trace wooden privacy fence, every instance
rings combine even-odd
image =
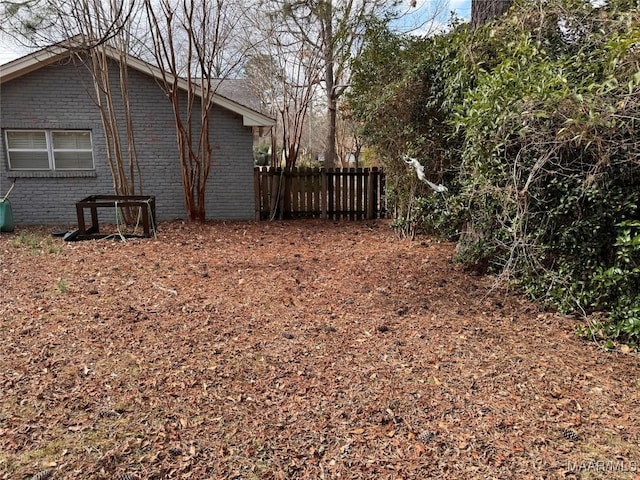
[[[382,169],[374,168],[338,168],[334,169],[314,168],[288,168],[254,167],[256,219],[289,218],[320,218],[357,220],[362,219],[372,219],[384,216],[384,175]]]

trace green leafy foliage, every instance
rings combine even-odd
[[[640,329],[640,276],[640,221],[626,221],[617,225],[617,234],[615,257],[612,265],[607,268],[601,266],[590,280],[588,291],[599,293],[596,305],[606,309],[610,312],[608,321],[595,323],[588,330],[588,334],[595,336],[610,337],[614,338],[625,337],[638,341]]]
[[[395,212],[396,226],[401,225],[411,231],[424,229],[422,205],[443,202],[445,198],[432,196],[432,192],[416,179],[414,171],[402,161],[405,155],[417,158],[425,168],[426,175],[435,183],[445,183],[450,190],[455,189],[462,138],[456,134],[454,126],[447,121],[454,109],[462,100],[465,91],[474,79],[474,72],[477,68],[474,48],[465,48],[472,39],[468,25],[455,25],[455,35],[427,38],[401,37],[392,33],[383,23],[369,26],[367,46],[353,67],[352,90],[348,103],[351,113],[362,125],[362,137],[373,146],[385,167],[387,182],[387,202]]]
[[[270,145],[263,144],[258,146],[254,147],[253,152],[254,164],[257,166],[269,166],[271,158]]]
[[[415,229],[458,240],[458,261],[485,265],[514,282],[536,299],[567,312],[603,313],[588,333],[631,342],[640,342],[639,266],[640,136],[640,13],[634,1],[611,0],[606,7],[595,8],[586,0],[547,0],[543,7],[536,2],[516,1],[508,15],[473,32],[461,25],[446,35],[404,43],[388,35],[378,38],[397,49],[391,67],[378,57],[389,53],[378,45],[368,61],[392,77],[377,83],[375,73],[355,91],[352,105],[364,126],[365,138],[388,156],[388,165],[403,151],[421,159],[429,176],[448,185],[448,195],[431,194],[415,186],[410,170],[398,168],[392,192],[396,201],[412,202],[411,217],[401,208],[398,222],[412,220]]]

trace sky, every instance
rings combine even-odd
[[[428,34],[445,29],[449,22],[452,10],[459,17],[466,20],[470,20],[471,8],[471,0],[417,0],[415,8],[407,7],[406,13],[396,24],[399,30],[416,34]],[[402,4],[411,5],[411,0],[404,0]]]
[[[407,13],[401,21],[400,30],[417,34],[427,34],[445,29],[451,16],[451,12],[455,12],[457,16],[465,20],[469,20],[471,13],[471,0],[416,0],[416,7],[410,7],[412,0],[403,0]],[[14,40],[0,32],[0,65],[8,62],[29,53],[28,49],[18,44]],[[603,6],[607,0],[591,0],[592,5],[596,7]]]
[[[0,32],[0,65],[19,57],[29,53],[29,50],[23,47],[21,47],[12,39],[6,35]]]
[[[440,29],[445,27],[450,17],[451,11],[455,11],[458,16],[465,19],[469,19],[471,10],[471,0],[416,0],[416,8],[407,7],[408,12],[403,21],[403,30],[412,31],[418,34]],[[0,65],[4,64],[29,53],[29,50],[22,46],[6,35],[0,34]],[[427,20],[431,20],[435,13],[438,13],[433,23]],[[409,4],[410,0],[405,0],[405,3]]]

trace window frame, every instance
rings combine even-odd
[[[92,130],[86,129],[6,129],[4,132],[8,167],[10,171],[21,172],[86,172],[95,171],[95,165],[93,135]],[[27,132],[44,133],[45,137],[47,157],[48,159],[48,168],[24,168],[11,166],[11,152],[44,152],[45,150],[9,148],[9,135],[13,132]],[[65,149],[61,148],[55,149],[53,139],[55,133],[89,133],[90,148],[86,149]],[[56,166],[55,155],[56,152],[90,152],[91,156],[91,166],[84,168],[60,168]]]

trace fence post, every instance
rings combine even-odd
[[[254,200],[255,220],[257,221],[261,220],[261,200],[260,177],[260,167],[254,167]]]
[[[341,220],[345,210],[344,206],[345,202],[344,201],[344,175],[337,169],[335,169],[336,173],[335,177],[336,181],[336,197],[335,214],[334,218]]]
[[[356,168],[356,199],[356,219],[358,220],[365,219],[366,215],[365,201],[363,199],[363,182],[365,181],[363,172],[363,168]]]
[[[269,170],[270,174],[270,181],[271,189],[269,218],[273,218],[277,215],[282,215],[282,197],[283,193],[282,190],[284,186],[282,180],[282,167],[277,167],[277,168]]]
[[[320,169],[321,186],[320,201],[321,214],[321,218],[328,218],[328,199],[330,195],[329,190],[328,177],[328,173],[326,169]]]
[[[375,205],[374,182],[374,172],[366,168],[367,178],[366,212],[366,218],[369,220],[374,219]]]
[[[373,207],[376,215],[381,216],[381,211],[382,207],[381,198],[382,186],[380,182],[380,176],[377,167],[373,167],[372,172],[374,185],[373,196]]]

